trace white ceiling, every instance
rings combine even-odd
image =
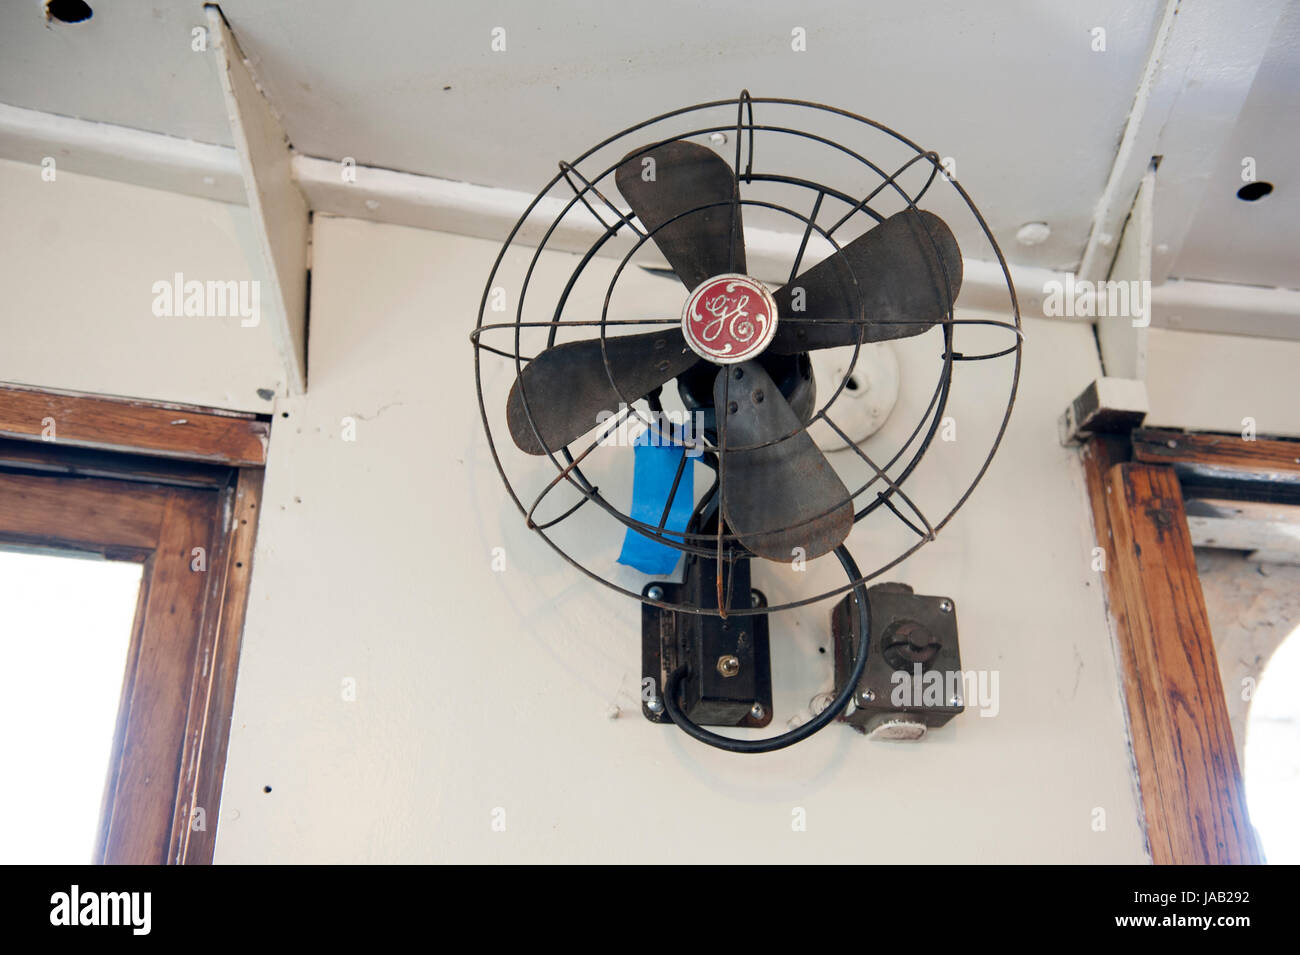
[[[605,7],[575,0],[538,4],[514,0],[492,3],[225,0],[221,7],[299,153],[533,193],[553,176],[557,163],[630,124],[679,106],[739,93],[811,99],[862,113],[957,161],[957,174],[1014,264],[1073,269],[1083,254],[1162,12],[1163,0],[1090,0],[1078,3],[933,1],[925,4],[816,0],[796,5],[668,0]],[[26,0],[0,8],[0,103],[226,145],[231,140],[211,58],[190,51],[191,30],[205,22],[201,3],[158,0],[150,4],[90,0],[96,15],[83,25],[46,24],[39,0]],[[1230,150],[1261,156],[1261,176],[1272,176],[1279,192],[1253,207],[1215,185],[1177,263],[1174,275],[1289,286],[1300,285],[1292,255],[1296,213],[1287,196],[1282,165],[1294,152],[1294,124],[1284,130],[1276,112],[1296,99],[1294,29],[1272,56]],[[1033,248],[1015,242],[1017,228],[1036,220],[1050,224],[1051,237]],[[489,49],[493,27],[506,29],[506,52]],[[807,53],[791,51],[791,30],[806,30]],[[1096,26],[1106,29],[1106,52],[1091,49]],[[1277,220],[1268,232],[1258,228],[1265,217]],[[1225,154],[1225,170],[1240,168]]]
[[[1078,262],[1130,108],[1160,7],[1158,0],[1097,0],[1084,4],[930,2],[926,4],[814,2],[803,4],[664,2],[599,6],[587,2],[467,4],[395,2],[226,0],[221,6],[296,148],[303,154],[534,192],[553,176],[557,163],[625,126],[678,106],[750,92],[826,102],[875,118],[958,163],[958,175],[1014,261],[1066,268]],[[202,5],[193,2],[138,4],[90,0],[96,16],[82,25],[46,24],[37,1],[5,5],[0,17],[0,102],[220,144],[229,144],[224,108],[208,59],[190,51],[190,29],[203,23]],[[1014,231],[1027,221],[1047,221],[1053,236],[1036,248],[1016,247]],[[1107,28],[1107,52],[1092,53],[1090,28]],[[791,51],[791,30],[807,30],[807,53]],[[491,29],[505,27],[507,51],[490,50]]]
[[[1300,4],[1291,3],[1283,13],[1234,130],[1223,150],[1179,255],[1172,267],[1172,274],[1185,278],[1300,289],[1300,182],[1295,176],[1300,148]],[[1257,202],[1247,202],[1236,198],[1242,182],[1242,159],[1254,157],[1258,179],[1273,183],[1275,192]]]

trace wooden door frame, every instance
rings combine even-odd
[[[1250,822],[1213,639],[1200,586],[1181,482],[1194,479],[1247,487],[1300,486],[1300,443],[1140,429],[1129,435],[1096,434],[1084,443],[1082,457],[1097,539],[1103,558],[1105,591],[1122,673],[1122,685],[1151,857],[1156,864],[1261,863],[1263,856]]]
[[[82,526],[64,514],[57,533],[40,512],[24,518],[10,509],[7,539],[29,545],[87,549],[146,564],[124,685],[95,862],[204,864],[212,861],[261,492],[270,423],[264,417],[185,406],[51,392],[0,384],[0,483],[75,510],[77,500],[92,499]],[[141,696],[139,652],[150,639],[184,643],[185,670],[169,676],[170,716],[149,719],[148,695]],[[170,600],[168,573],[192,605],[193,615],[142,612],[150,600]],[[181,579],[175,567],[190,560],[191,543],[202,535],[207,542],[205,573],[198,581]],[[163,777],[163,793],[153,780],[147,799],[128,791],[140,782],[131,773],[138,767]],[[111,499],[131,501],[128,518],[113,523]],[[133,821],[126,809],[147,802],[147,820]],[[162,750],[142,759],[139,752],[156,744]],[[166,539],[177,528],[186,541]]]

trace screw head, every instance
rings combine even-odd
[[[761,595],[756,591],[751,591],[751,606],[756,608],[762,606],[762,602]]]
[[[656,696],[646,701],[646,707],[652,714],[659,715],[664,711],[664,705],[661,697]]]
[[[657,601],[662,600],[664,596],[664,591],[662,587],[657,585],[654,585],[647,589],[646,594],[647,598]]]
[[[939,603],[938,608],[942,613],[950,613],[953,609],[953,605],[951,601],[944,599]]]
[[[953,696],[948,702],[949,707],[960,707],[962,704],[962,699],[958,696]]]
[[[761,703],[755,702],[752,706],[750,712],[751,717],[756,720],[760,720],[764,718],[765,714],[765,710]]]
[[[736,656],[732,655],[724,655],[719,657],[716,666],[718,672],[725,678],[733,677],[738,674],[740,667],[740,662]]]
[[[710,134],[709,139],[710,143],[716,146],[724,145],[727,141],[726,133],[716,131]]]
[[[862,705],[873,703],[877,695],[870,689],[864,689],[859,694],[859,700]]]

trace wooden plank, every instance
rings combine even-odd
[[[0,474],[0,540],[44,547],[58,547],[112,554],[123,559],[143,559],[155,548],[166,507],[166,491],[144,489],[125,500],[118,485],[111,481],[15,474]]]
[[[0,470],[42,474],[115,479],[143,483],[202,488],[220,489],[230,485],[233,470],[227,466],[78,447],[26,440],[0,438]]]
[[[271,296],[277,307],[271,311],[272,335],[285,370],[289,395],[300,395],[306,390],[306,341],[310,231],[310,210],[293,176],[291,144],[252,73],[219,7],[208,3],[205,7],[233,141],[239,154],[248,203],[253,219]]]
[[[260,512],[263,472],[249,469],[239,472],[237,481],[230,491],[230,526],[224,530],[221,558],[223,573],[214,577],[215,592],[209,604],[216,611],[207,616],[201,652],[205,663],[196,670],[196,681],[192,697],[181,773],[182,789],[178,796],[169,861],[179,864],[210,864],[213,856],[238,667],[257,525]],[[202,828],[195,822],[202,818]]]
[[[1249,551],[1253,556],[1249,558],[1291,563],[1300,563],[1300,504],[1248,501],[1206,496],[1193,496],[1188,492],[1186,505],[1193,545]]]
[[[207,806],[193,800],[213,672],[213,652],[217,644],[222,613],[221,601],[226,588],[226,573],[229,567],[234,490],[233,482],[220,490],[215,517],[219,525],[214,532],[205,584],[205,611],[200,624],[188,689],[185,722],[166,858],[167,864],[182,864],[191,829],[208,830]],[[215,827],[217,819],[214,813],[211,823]]]
[[[1136,461],[1153,464],[1179,465],[1207,476],[1217,476],[1282,483],[1300,483],[1300,442],[1261,439],[1247,440],[1235,435],[1194,434],[1152,429],[1143,429],[1133,432],[1133,453]]]
[[[1114,566],[1114,544],[1106,502],[1105,475],[1116,464],[1128,460],[1129,446],[1126,436],[1102,433],[1090,437],[1083,446],[1081,457],[1085,473],[1085,482],[1093,517],[1097,543],[1103,549],[1104,569]],[[1106,594],[1109,601],[1109,587],[1106,586]],[[1107,579],[1103,573],[1103,580]]]
[[[1111,466],[1129,460],[1129,443],[1126,435],[1101,433],[1090,437],[1083,446],[1081,457],[1099,545],[1108,550],[1113,548],[1105,499],[1104,479]],[[1113,552],[1107,554],[1106,567],[1112,566]]]
[[[128,653],[94,859],[106,863],[211,862],[263,475],[261,467],[233,468],[52,445],[47,442],[0,439],[0,540],[37,550],[84,549],[146,564]],[[206,809],[202,828],[190,828],[193,805]],[[82,411],[86,399],[30,392],[38,397],[76,402]],[[242,425],[260,423],[247,416],[210,415]],[[206,567],[193,565],[197,547],[205,549]],[[144,408],[175,415],[176,409]]]
[[[270,424],[249,415],[161,407],[143,402],[61,394],[7,386],[0,389],[0,436],[30,440],[47,440],[51,434],[55,444],[133,452],[237,466],[264,466]]]
[[[1130,447],[1127,435],[1111,434],[1097,434],[1087,440],[1082,448],[1081,457],[1097,543],[1102,550],[1102,571],[1103,593],[1121,676],[1121,693],[1128,715],[1127,724],[1135,765],[1153,765],[1154,757],[1151,738],[1143,712],[1134,708],[1129,701],[1141,695],[1141,687],[1134,684],[1132,677],[1137,671],[1132,652],[1132,642],[1128,632],[1129,625],[1122,596],[1117,590],[1112,571],[1116,566],[1115,542],[1107,501],[1106,477],[1111,468],[1129,459]],[[1145,819],[1147,801],[1155,796],[1148,792],[1144,779],[1139,774],[1138,785],[1139,803]],[[1150,835],[1148,831],[1148,853],[1150,853]]]
[[[101,803],[92,858],[93,864],[103,864],[105,857],[116,792],[123,762],[120,756],[128,731],[129,704],[133,687],[135,668],[144,629],[149,596],[148,575],[143,573],[137,599],[137,603],[127,655],[127,663],[121,678],[121,686],[113,739],[112,753],[106,773],[106,781]]]
[[[1152,859],[1159,864],[1256,863],[1262,861],[1249,822],[1213,641],[1198,578],[1181,492],[1173,469],[1118,462],[1106,473],[1105,496],[1114,556],[1107,577],[1124,671],[1125,693]]]
[[[216,496],[213,492],[170,488],[157,549],[146,565],[148,588],[143,623],[128,671],[130,686],[124,736],[118,742],[114,758],[118,763],[102,861],[108,864],[159,864],[168,860],[189,702],[208,590],[208,574],[192,569],[193,549],[200,546],[212,553]]]

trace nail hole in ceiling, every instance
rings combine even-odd
[[[1254,202],[1266,196],[1272,192],[1274,187],[1271,183],[1264,181],[1256,181],[1248,183],[1240,188],[1237,192],[1237,197],[1244,201]]]
[[[45,7],[47,19],[52,19],[71,24],[83,22],[93,17],[93,10],[82,0],[47,0]]]

